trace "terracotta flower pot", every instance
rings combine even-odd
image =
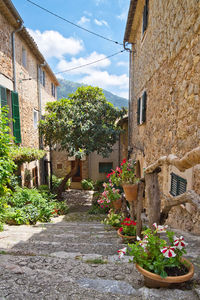
[[[164,287],[169,287],[170,285],[180,283],[185,282],[189,280],[193,277],[194,273],[194,267],[192,263],[188,260],[185,258],[181,258],[181,262],[185,263],[185,265],[188,269],[188,273],[184,275],[178,276],[167,276],[166,278],[162,278],[162,277],[154,273],[147,271],[137,264],[136,265],[137,270],[144,276],[145,284],[145,286],[153,288]]]
[[[136,236],[129,236],[123,235],[120,231],[120,229],[118,229],[117,233],[119,237],[121,237],[123,240],[132,241],[136,239]]]
[[[120,199],[118,199],[112,202],[113,207],[117,210],[121,209],[122,205],[122,200]]]
[[[137,201],[137,194],[138,184],[123,184],[122,186],[125,194],[126,200],[130,202]]]

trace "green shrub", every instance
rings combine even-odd
[[[69,209],[65,201],[59,201],[61,202],[56,202],[55,207],[56,211],[57,209],[57,214],[60,215],[64,215],[68,213],[69,211]]]
[[[94,190],[94,181],[93,183],[92,179],[84,179],[81,181],[81,185],[84,190]]]
[[[102,193],[104,190],[103,183],[106,181],[104,180],[97,180],[94,185],[94,189],[99,192]]]
[[[52,177],[52,187],[53,191],[57,192],[56,191],[57,189],[61,182],[62,182],[63,178],[64,177],[60,178],[56,176],[54,174]],[[69,178],[66,184],[66,189],[67,189],[69,188],[71,184],[71,180]]]

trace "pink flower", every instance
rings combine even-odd
[[[175,251],[175,247],[174,247],[169,246],[165,247],[159,250],[163,253],[164,256],[168,258],[175,257],[176,255],[174,251]]]
[[[188,243],[185,242],[183,236],[182,236],[179,238],[178,239],[175,235],[174,238],[174,246],[180,250],[188,244]]]
[[[163,226],[159,225],[156,224],[158,223],[154,223],[153,225],[155,228],[155,229],[157,232],[158,233],[166,232],[166,230],[168,226],[168,225]]]
[[[119,257],[120,259],[126,254],[127,250],[126,246],[125,248],[123,248],[117,251],[119,253]]]

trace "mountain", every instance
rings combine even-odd
[[[83,85],[86,86],[86,85],[62,79],[59,79],[60,86],[57,88],[58,99],[63,98],[65,98],[70,94],[75,92],[77,88],[83,86]],[[124,107],[128,107],[128,100],[126,99],[113,94],[110,92],[106,90],[103,90],[103,92],[108,102],[112,103],[114,106],[120,108],[124,106]]]

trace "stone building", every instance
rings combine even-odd
[[[89,154],[89,156],[84,158],[80,163],[79,168],[76,175],[71,179],[71,188],[81,189],[81,180],[90,178],[94,181],[101,180],[106,180],[106,176],[110,171],[118,166],[120,162],[119,153],[120,155],[119,148],[119,141],[113,146],[113,150],[108,158],[104,158],[100,155],[95,152]],[[59,177],[63,177],[70,172],[73,167],[74,161],[75,161],[74,157],[68,157],[67,152],[61,151],[52,151],[52,156],[53,174]]]
[[[130,77],[131,81],[130,92],[130,118],[129,123],[130,133],[129,148],[132,152],[131,156],[137,160],[142,170],[164,155],[175,154],[180,158],[189,151],[200,145],[200,27],[200,0],[179,0],[175,1],[167,0],[131,0],[125,32],[124,41],[124,46],[131,49]],[[159,175],[161,194],[163,198],[170,194],[175,196],[191,189],[200,195],[200,164],[181,173],[174,167],[164,167]],[[189,203],[172,209],[168,221],[173,226],[200,233],[200,216]]]
[[[19,14],[10,0],[0,0],[0,93],[0,102],[1,106],[9,105],[9,113],[11,118],[15,120],[11,125],[11,129],[17,145],[22,146],[36,148],[40,148],[41,144],[39,137],[37,125],[43,114],[46,102],[56,100],[56,88],[59,84],[55,76],[43,57],[34,41],[24,26],[23,21]],[[36,185],[42,182],[41,171],[43,165],[39,166],[39,161],[35,161],[28,164],[24,164],[21,169],[23,181],[26,175],[30,176],[31,180],[31,185]]]

